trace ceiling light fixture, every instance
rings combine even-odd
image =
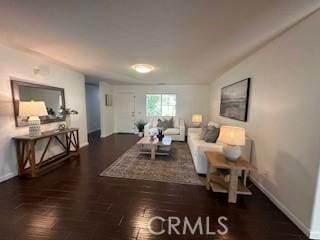
[[[152,71],[153,69],[154,71],[154,67],[152,65],[146,64],[136,64],[131,67],[137,72],[142,73],[148,73]]]

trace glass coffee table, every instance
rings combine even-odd
[[[157,154],[158,155],[169,155],[171,150],[171,148],[172,138],[169,136],[165,136],[162,141],[154,141],[150,136],[146,136],[141,139],[136,143],[138,146],[140,150],[140,154],[149,154],[151,155],[151,159],[154,160]]]

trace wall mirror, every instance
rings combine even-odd
[[[19,101],[44,101],[48,112],[48,116],[40,117],[41,123],[42,124],[61,121],[65,121],[65,115],[61,114],[61,110],[65,108],[65,100],[64,89],[60,88],[43,85],[35,84],[28,82],[19,81],[15,80],[11,80],[12,94],[13,98],[15,121],[17,127],[26,126],[28,125],[27,118],[19,116]]]

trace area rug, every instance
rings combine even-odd
[[[133,146],[112,164],[99,175],[101,176],[134,179],[139,179],[173,183],[197,185],[204,185],[204,177],[200,177],[195,171],[192,159],[192,157],[187,144],[182,142],[172,142],[171,152],[169,156],[156,156],[155,160],[150,160],[150,155],[140,154],[139,150],[137,145]]]

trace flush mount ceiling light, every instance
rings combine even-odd
[[[137,72],[142,73],[148,73],[152,71],[153,69],[154,71],[154,67],[152,65],[146,64],[136,64],[131,67]]]

